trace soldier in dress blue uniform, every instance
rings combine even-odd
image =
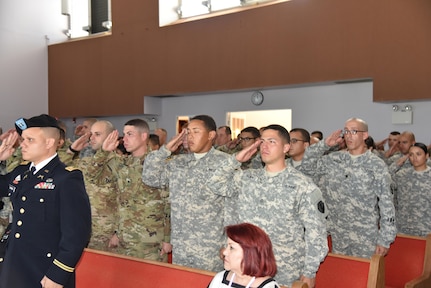
[[[59,160],[56,150],[60,137],[60,129],[55,118],[45,114],[27,119],[21,118],[15,122],[16,129],[23,139],[21,146],[23,159],[27,160],[5,176],[0,176],[0,196],[9,196],[14,207],[12,225],[4,258],[1,256],[2,268],[0,276],[0,288],[12,287],[16,288],[39,287],[47,288],[56,287],[75,287],[75,280],[74,269],[89,239],[91,230],[91,213],[89,200],[85,188],[82,173],[78,170],[66,166]],[[12,132],[0,146],[0,160],[4,160],[13,153],[12,145],[18,136],[16,132]]]

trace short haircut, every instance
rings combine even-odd
[[[321,131],[317,130],[315,132],[314,130],[311,134],[311,135],[313,134],[317,134],[319,135],[314,137],[316,137],[320,140],[323,140],[323,133]]]
[[[390,132],[390,135],[398,135],[402,134],[398,131],[394,131]]]
[[[231,135],[232,133],[231,128],[228,126],[221,126],[217,129],[225,128],[225,131],[226,135]]]
[[[242,223],[240,224],[232,225],[225,227],[226,236],[228,237],[240,245],[243,250],[243,259],[241,264],[242,272],[245,275],[260,277],[269,276],[274,277],[277,272],[277,268],[271,241],[268,235],[261,228],[249,223]]]
[[[361,128],[359,128],[363,131],[368,132],[368,124],[363,120],[359,118],[352,117],[345,121],[346,123],[352,121],[354,121],[360,124]]]
[[[302,140],[307,143],[310,143],[310,136],[309,132],[305,129],[301,128],[293,128],[295,129],[291,129],[290,133],[295,132],[299,132],[301,135],[303,139],[299,139]]]
[[[156,131],[159,130],[166,134],[167,134],[167,130],[163,128],[157,128]]]
[[[413,147],[417,147],[422,149],[425,153],[426,154],[428,154],[428,149],[426,145],[422,143],[418,142],[417,142],[414,144],[409,148]]]
[[[61,129],[60,130],[60,139],[65,140],[66,138],[66,128],[67,128],[65,123],[63,121],[59,120],[57,120],[58,125]]]
[[[407,137],[411,142],[415,142],[415,136],[413,132],[409,131],[403,131],[400,135],[400,136],[405,137]]]
[[[52,138],[56,140],[64,139],[62,136],[61,131],[65,132],[63,130],[58,128],[52,127],[40,127],[40,128],[43,132],[46,138]]]
[[[217,128],[216,124],[214,120],[211,116],[205,115],[198,115],[194,117],[189,121],[198,120],[203,121],[204,125],[208,131],[216,131],[217,129]]]
[[[103,123],[105,126],[105,128],[108,133],[108,134],[115,130],[115,127],[114,126],[110,121],[106,120],[98,120],[97,123]]]
[[[149,142],[153,144],[153,145],[157,145],[160,146],[160,140],[158,135],[154,134],[150,134],[149,137]]]
[[[370,148],[377,149],[374,139],[370,136],[369,136],[364,140],[368,150]]]
[[[287,143],[290,143],[290,137],[289,132],[282,126],[277,124],[273,124],[262,128],[262,131],[269,130],[276,130],[281,138]]]
[[[128,121],[123,125],[126,126],[133,126],[135,127],[143,133],[149,133],[150,130],[149,127],[148,123],[145,120],[137,118],[138,119],[133,119]]]
[[[87,118],[82,121],[84,122],[89,122],[90,124],[90,126],[94,124],[94,123],[98,121],[98,119],[96,118]]]
[[[250,133],[256,138],[260,137],[260,133],[259,129],[255,128],[257,127],[250,126],[248,127],[247,127],[241,130],[241,133],[246,132],[246,133]]]

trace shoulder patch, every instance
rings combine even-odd
[[[66,168],[65,166],[65,170],[69,171],[80,170],[76,167],[72,166],[67,166]]]

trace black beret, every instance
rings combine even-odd
[[[21,118],[15,121],[15,125],[17,132],[21,135],[23,130],[33,127],[50,127],[57,128],[61,131],[63,129],[59,127],[58,122],[55,118],[46,114],[41,114],[43,115],[35,116],[29,119]]]

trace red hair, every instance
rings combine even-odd
[[[261,228],[249,223],[243,223],[239,224],[227,226],[226,225],[225,230],[227,237],[238,243],[243,248],[243,259],[241,264],[244,275],[259,277],[269,276],[274,277],[277,272],[277,268],[271,241],[268,235]]]

